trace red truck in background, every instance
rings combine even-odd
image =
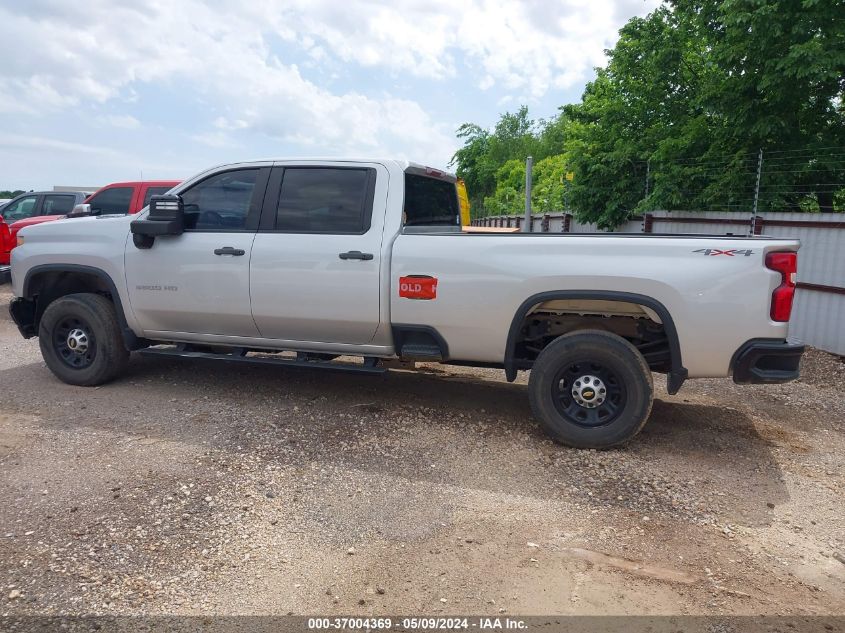
[[[149,204],[151,196],[163,194],[182,182],[178,180],[161,180],[155,181],[120,182],[110,184],[103,187],[86,199],[83,204],[90,205],[90,209],[83,210],[84,215],[118,215],[135,214]]]
[[[157,180],[153,181],[136,181],[112,183],[87,196],[81,192],[32,192],[21,195],[7,203],[0,211],[0,284],[8,281],[11,250],[16,246],[18,231],[27,226],[60,219],[75,215],[90,215],[135,214],[149,204],[150,196],[164,194],[182,181],[176,180]],[[90,206],[80,208],[80,203]]]

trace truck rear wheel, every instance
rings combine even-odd
[[[38,336],[42,355],[49,369],[62,381],[72,385],[93,386],[108,382],[124,370],[129,358],[129,352],[124,346],[113,302],[102,296],[91,293],[79,293],[65,296],[49,304],[40,320]]]
[[[643,427],[650,413],[653,399],[653,384],[650,369],[639,351],[629,342],[614,334],[598,330],[583,330],[561,336],[543,349],[532,368],[529,381],[529,397],[533,412],[551,436],[557,441],[573,447],[602,449],[621,445],[633,438]]]

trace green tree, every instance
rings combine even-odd
[[[535,209],[546,210],[557,197],[554,178],[543,175],[543,160],[554,158],[555,169],[576,172],[569,195],[578,218],[612,228],[634,213],[655,209],[722,210],[751,211],[759,149],[764,153],[759,210],[841,211],[845,205],[845,41],[845,4],[829,0],[670,0],[644,18],[632,18],[621,30],[617,45],[608,52],[608,63],[587,86],[580,103],[563,106],[551,121],[532,121],[526,108],[504,114],[491,132],[469,123],[458,130],[465,143],[452,160],[466,181],[478,215],[514,207],[508,201],[525,187],[514,180],[515,170],[508,162],[534,155],[536,168],[534,188]]]
[[[712,48],[713,65],[721,70],[719,85],[705,96],[707,105],[730,123],[717,127],[715,143],[727,148],[772,151],[772,169],[764,172],[763,190],[767,192],[766,206],[798,211],[805,193],[813,193],[820,211],[833,211],[836,186],[829,183],[845,183],[842,155],[832,154],[831,148],[845,150],[845,4],[829,0],[726,0],[716,4],[700,0],[675,0],[675,10],[697,23]]]
[[[541,130],[537,123],[529,118],[527,107],[523,106],[515,113],[503,113],[492,132],[487,131],[475,124],[469,123],[461,125],[457,132],[458,138],[464,139],[464,146],[457,151],[450,162],[450,166],[455,166],[457,175],[465,180],[472,205],[474,215],[485,215],[495,212],[493,208],[486,208],[486,199],[496,200],[497,175],[501,167],[511,160],[523,160],[541,148],[539,138]]]

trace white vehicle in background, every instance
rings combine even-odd
[[[377,373],[400,361],[405,369],[420,361],[503,368],[508,381],[530,369],[528,392],[533,412],[554,439],[573,446],[603,448],[621,444],[635,436],[648,419],[653,399],[652,371],[668,374],[668,391],[675,394],[687,378],[732,376],[739,383],[788,381],[797,378],[803,346],[786,342],[795,279],[797,240],[756,237],[659,235],[480,233],[462,230],[455,176],[439,170],[396,160],[279,160],[222,165],[201,173],[160,197],[136,217],[84,218],[71,223],[50,223],[24,229],[12,254],[13,317],[24,337],[38,336],[45,362],[57,377],[73,385],[99,385],[120,375],[134,350],[147,354]],[[338,356],[357,356],[361,363],[339,362]]]

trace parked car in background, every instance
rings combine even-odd
[[[163,194],[180,183],[180,180],[160,180],[158,181],[137,181],[112,183],[103,187],[86,199],[83,204],[73,209],[72,215],[120,215],[135,214],[149,204],[151,196]]]
[[[0,198],[0,211],[9,201],[10,203],[11,199],[5,198]]]
[[[8,282],[11,249],[16,245],[18,231],[23,227],[68,217],[91,215],[121,215],[134,214],[148,205],[151,196],[165,193],[180,183],[180,180],[158,180],[154,181],[136,181],[112,183],[101,188],[92,194],[88,192],[32,192],[21,195],[9,202],[0,212],[0,216],[6,220],[0,219],[0,283]]]
[[[91,192],[28,192],[20,195],[6,203],[0,210],[0,284],[8,281],[9,274],[10,254],[16,243],[16,237],[19,230],[24,227],[65,217],[76,206],[88,197]]]

